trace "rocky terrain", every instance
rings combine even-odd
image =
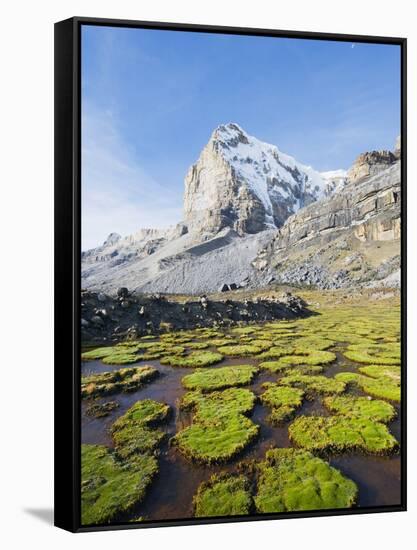
[[[253,263],[266,279],[284,283],[301,283],[325,288],[354,287],[360,285],[398,287],[400,282],[400,226],[401,204],[401,179],[400,164],[393,153],[382,151],[360,155],[348,174],[348,184],[338,193],[303,209],[288,219],[258,256]]]
[[[141,293],[199,294],[239,288],[258,288],[274,283],[313,285],[323,289],[353,286],[398,286],[400,269],[400,144],[398,140],[394,151],[374,151],[361,154],[349,171],[337,170],[320,173],[300,163],[274,146],[250,136],[236,124],[231,123],[217,127],[196,163],[191,166],[185,178],[184,205],[184,221],[168,229],[142,229],[135,234],[124,237],[112,232],[102,246],[82,253],[82,288],[114,295],[119,286]]]
[[[299,318],[310,314],[304,301],[288,292],[272,293],[268,295],[251,299],[232,300],[227,298],[221,300],[202,296],[197,299],[170,300],[160,295],[147,295],[129,292],[126,288],[120,287],[115,297],[91,291],[82,291],[81,300],[81,333],[83,345],[131,339],[144,335],[165,332],[173,330],[203,327],[227,327],[241,321],[249,322]]]

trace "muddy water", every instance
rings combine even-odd
[[[239,461],[254,460],[263,460],[267,450],[272,447],[287,447],[291,446],[288,436],[288,422],[280,426],[272,426],[266,421],[269,410],[258,402],[250,418],[261,427],[257,441],[232,462],[226,465],[210,466],[194,464],[184,459],[180,453],[169,445],[169,439],[177,432],[191,423],[192,413],[179,411],[179,401],[185,392],[181,384],[181,379],[193,370],[161,365],[158,361],[147,361],[161,372],[159,378],[135,392],[126,394],[118,394],[96,401],[101,402],[113,400],[120,404],[108,417],[96,419],[85,416],[86,401],[82,405],[82,442],[90,444],[103,444],[112,447],[112,442],[109,431],[111,424],[139,399],[152,399],[169,404],[173,411],[167,423],[162,428],[168,434],[160,449],[159,464],[159,473],[152,485],[144,502],[137,507],[126,519],[142,516],[148,519],[158,520],[188,518],[193,516],[192,500],[200,483],[207,480],[214,473],[222,471],[234,471]],[[359,490],[358,506],[363,507],[399,504],[401,499],[400,488],[400,479],[401,467],[399,455],[388,457],[365,456],[360,454],[345,454],[330,458],[330,463],[358,484]],[[339,372],[356,371],[357,366],[337,352],[337,361],[326,369],[323,374],[333,376]],[[329,415],[323,406],[319,397],[311,401],[305,401],[297,414],[314,415]],[[108,366],[97,360],[82,364],[82,374],[119,370],[120,366]],[[263,392],[262,383],[270,381],[277,381],[278,375],[262,371],[248,388],[257,395]],[[259,361],[249,358],[230,358],[211,368],[235,364],[255,364]],[[400,440],[400,419],[398,418],[388,426],[396,438]],[[355,395],[364,395],[360,390],[354,390]]]

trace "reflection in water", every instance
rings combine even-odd
[[[160,427],[166,431],[167,436],[161,447],[159,459],[159,474],[152,485],[144,502],[128,515],[132,518],[143,517],[156,520],[188,518],[193,516],[193,507],[192,500],[200,483],[207,480],[214,473],[222,471],[234,471],[239,461],[252,460],[262,461],[266,451],[273,447],[287,447],[291,446],[288,436],[288,422],[280,426],[272,426],[265,420],[270,411],[258,402],[252,414],[253,421],[261,426],[258,440],[231,463],[218,466],[206,466],[189,462],[174,448],[170,447],[169,440],[176,432],[189,425],[192,420],[192,413],[179,410],[179,401],[185,392],[180,380],[191,370],[161,365],[158,361],[149,361],[147,364],[157,367],[161,374],[159,378],[135,392],[110,396],[120,404],[108,417],[97,419],[86,416],[84,412],[89,403],[82,403],[82,443],[112,445],[109,429],[113,422],[139,399],[151,399],[169,404],[173,411],[167,424]],[[358,484],[359,490],[359,499],[358,506],[375,506],[399,504],[401,499],[400,488],[400,479],[401,467],[399,455],[383,457],[368,456],[359,454],[350,454],[330,458],[330,464],[335,467]],[[325,374],[332,377],[339,372],[356,371],[356,366],[337,353],[337,362],[327,368]],[[328,411],[322,406],[321,399],[317,398],[313,401],[305,401],[298,414],[311,415],[329,415]],[[82,364],[82,374],[119,370],[120,366],[107,366],[97,360]],[[276,381],[279,376],[266,372],[261,372],[249,388],[258,396],[263,390],[261,385],[265,382]],[[246,364],[255,363],[254,359],[246,358],[225,359],[221,364],[209,368],[235,364]],[[390,424],[390,429],[397,439],[400,440],[400,418]],[[351,393],[364,395],[360,390],[354,389]],[[96,400],[102,402],[109,399]]]

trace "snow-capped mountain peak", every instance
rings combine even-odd
[[[255,232],[272,227],[280,227],[288,217],[303,207],[332,193],[335,186],[333,181],[323,177],[320,173],[282,152],[274,145],[262,141],[248,134],[236,123],[227,123],[216,128],[196,164],[192,166],[186,178],[185,209],[187,224],[200,230],[218,230],[225,226],[231,226],[239,232]]]
[[[298,162],[295,158],[281,151],[274,145],[264,142],[253,136],[248,135],[237,123],[231,123],[217,127],[213,134],[212,138],[225,158],[234,168],[237,174],[252,184],[254,192],[258,195],[265,204],[270,202],[265,196],[265,192],[272,191],[286,199],[292,189],[295,194],[310,194],[315,201],[328,195],[328,183],[331,179],[330,175],[339,176],[342,171],[346,177],[345,171],[339,170],[327,173],[330,177],[326,177],[311,167]],[[294,203],[295,210],[305,205],[299,201]]]

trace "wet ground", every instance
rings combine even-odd
[[[159,473],[152,485],[144,502],[131,512],[129,519],[141,516],[151,520],[180,519],[193,517],[192,500],[200,483],[207,480],[213,473],[223,471],[234,471],[239,462],[252,459],[260,461],[264,459],[266,450],[272,447],[287,447],[291,446],[288,436],[288,422],[279,426],[271,426],[266,420],[270,410],[257,402],[251,418],[254,422],[260,425],[260,434],[256,442],[238,457],[227,465],[215,466],[197,465],[188,461],[174,448],[170,447],[169,440],[177,432],[190,424],[192,416],[189,412],[180,411],[178,404],[185,391],[181,384],[181,379],[194,370],[161,365],[157,360],[145,362],[157,368],[161,374],[159,378],[133,393],[117,394],[95,401],[98,403],[114,399],[120,406],[105,418],[95,419],[85,415],[85,408],[92,402],[84,401],[82,405],[82,443],[113,446],[109,431],[111,424],[138,400],[147,398],[169,404],[172,408],[172,413],[168,422],[162,427],[168,435],[162,445],[159,460]],[[359,488],[359,499],[357,505],[361,507],[392,505],[400,504],[401,499],[400,488],[401,464],[399,455],[382,457],[368,456],[359,453],[329,457],[330,463],[351,479],[356,482]],[[357,365],[346,360],[341,354],[337,352],[337,361],[324,370],[323,374],[333,377],[337,372],[356,371]],[[306,401],[296,414],[315,415],[329,415],[328,411],[323,407],[320,397],[312,401]],[[262,392],[262,383],[269,381],[276,381],[279,375],[261,371],[248,388],[258,395]],[[104,365],[101,361],[91,361],[82,364],[82,374],[106,372],[121,367]],[[257,363],[253,358],[227,358],[220,364],[210,367],[212,369],[227,365]],[[395,420],[388,425],[394,436],[400,441],[400,419],[398,415]],[[362,395],[361,390],[354,390],[355,394]]]

